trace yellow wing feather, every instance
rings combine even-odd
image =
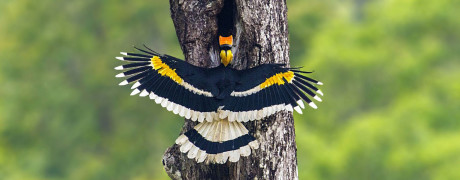
[[[276,84],[281,85],[285,83],[283,79],[283,78],[285,79],[290,83],[294,77],[294,72],[290,71],[282,73],[277,73],[277,74],[271,77],[266,79],[261,85],[260,83],[260,88],[263,89],[272,85]]]
[[[163,63],[160,57],[156,56],[155,56],[151,58],[151,62],[153,67],[153,69],[158,70],[158,73],[163,76],[167,76],[168,77],[179,84],[180,84],[184,81],[183,80],[180,76],[179,77],[175,71],[175,69],[171,69],[167,64]]]

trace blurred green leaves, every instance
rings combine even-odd
[[[324,84],[325,101],[318,110],[296,118],[299,162],[300,177],[311,179],[460,179],[460,173],[452,168],[460,166],[460,136],[459,129],[460,109],[458,85],[454,82],[460,78],[459,44],[460,36],[457,32],[460,28],[459,19],[454,15],[460,4],[449,0],[433,1],[423,0],[383,1],[351,1],[335,3],[330,7],[322,9],[331,12],[325,14],[336,14],[336,18],[329,18],[319,27],[311,27],[311,39],[303,39],[303,43],[307,44],[304,55],[292,60],[296,63],[317,70],[315,74]],[[291,34],[302,34],[301,30],[290,28]],[[365,3],[360,9],[356,9],[356,3]],[[356,11],[361,11],[361,17],[356,18]],[[291,42],[301,40],[291,38]],[[300,5],[293,8],[304,7]]]
[[[165,21],[157,16],[165,16],[169,15],[168,3],[147,3],[143,1],[132,1],[127,4],[121,1],[99,1],[95,2],[85,1],[1,1],[1,11],[0,45],[1,49],[0,76],[2,82],[0,106],[0,157],[0,179],[148,179],[165,177],[161,165],[161,154],[174,140],[180,130],[182,119],[172,116],[158,108],[148,100],[129,96],[128,89],[119,88],[113,67],[120,63],[113,59],[120,51],[132,49],[132,45],[140,45],[144,43],[180,57],[179,50],[171,21]]]
[[[317,110],[307,109],[304,115],[295,115],[300,179],[459,179],[460,153],[460,83],[456,83],[460,77],[460,20],[457,15],[460,3],[452,0],[348,0],[342,1],[288,0],[291,53],[292,66],[305,66],[304,70],[314,70],[313,76],[326,84],[321,88],[325,95]],[[130,1],[50,1],[2,0],[0,4],[0,140],[0,179],[167,179],[161,164],[162,154],[178,135],[183,119],[173,115],[145,98],[130,97],[128,88],[119,88],[113,67],[119,64],[113,57],[120,51],[129,51],[133,45],[147,44],[160,52],[183,58],[169,14],[168,1],[151,2],[138,0]]]

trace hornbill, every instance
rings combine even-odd
[[[127,78],[118,85],[127,85],[133,82],[131,95],[138,95],[142,97],[148,97],[168,110],[183,117],[200,123],[190,130],[178,137],[175,143],[180,145],[180,151],[187,154],[188,158],[194,159],[198,162],[214,163],[237,162],[241,156],[249,156],[252,149],[257,149],[260,143],[251,135],[241,122],[245,122],[262,119],[280,111],[296,111],[302,115],[301,108],[305,108],[303,100],[314,109],[318,108],[310,98],[321,101],[318,95],[324,95],[315,85],[322,85],[322,83],[303,74],[312,72],[301,71],[297,68],[289,68],[282,64],[263,64],[253,68],[244,70],[237,70],[228,65],[232,63],[233,57],[232,50],[233,40],[232,36],[226,37],[219,37],[221,63],[218,67],[210,68],[197,67],[177,58],[168,55],[160,54],[148,48],[144,49],[136,48],[140,52],[134,53],[120,52],[125,57],[115,57],[128,63],[114,68],[118,70],[127,70],[115,76]]]

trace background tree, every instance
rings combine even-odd
[[[295,135],[292,113],[282,112],[260,121],[256,121],[245,124],[258,140],[261,147],[246,158],[241,158],[238,163],[229,163],[222,165],[213,165],[197,164],[195,160],[191,160],[179,151],[179,147],[175,145],[166,152],[163,161],[166,171],[171,178],[176,179],[258,179],[298,179],[296,152]],[[235,54],[236,58],[232,66],[239,69],[249,68],[266,63],[284,63],[289,64],[289,49],[287,25],[287,9],[285,1],[272,1],[256,0],[252,1],[238,0],[228,0],[232,6],[226,7],[235,13],[229,15],[235,18],[234,40],[238,49]],[[223,12],[224,1],[202,1],[198,0],[188,1],[171,0],[171,14],[181,46],[187,61],[193,64],[208,67],[219,64],[211,61],[210,52],[218,54],[218,15]],[[193,127],[196,123],[186,120],[181,134]]]

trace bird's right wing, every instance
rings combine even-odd
[[[322,101],[320,97],[316,93],[322,96],[322,92],[312,84],[322,85],[322,83],[301,74],[312,72],[299,71],[299,68],[285,68],[278,64],[264,64],[253,68],[245,70],[239,72],[240,76],[240,80],[235,87],[235,89],[227,99],[226,103],[220,111],[219,117],[222,118],[228,117],[229,121],[245,121],[262,119],[275,113],[282,110],[292,111],[295,110],[302,114],[301,108],[305,108],[302,100],[306,101],[308,105],[316,109],[318,107],[311,101],[309,96],[318,101]]]
[[[168,55],[162,55],[150,50],[137,49],[142,53],[129,53],[121,52],[125,56],[116,58],[129,63],[116,67],[115,70],[127,70],[115,76],[128,78],[118,85],[125,85],[133,83],[131,96],[138,94],[142,97],[148,96],[158,104],[164,107],[169,111],[191,120],[202,122],[205,120],[210,122],[217,117],[216,111],[219,107],[214,97],[207,89],[205,79],[205,68],[194,66],[184,61]]]

